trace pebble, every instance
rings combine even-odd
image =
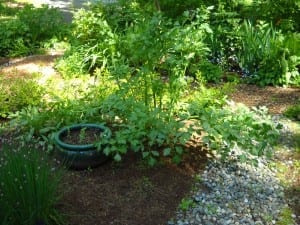
[[[258,167],[241,163],[236,161],[229,161],[225,162],[215,161],[210,161],[206,167],[205,171],[201,175],[201,180],[198,185],[204,185],[209,189],[205,193],[197,189],[191,194],[195,204],[192,209],[189,209],[185,212],[179,210],[176,216],[175,225],[266,225],[271,225],[279,219],[281,209],[286,207],[283,191],[284,190],[279,181],[276,177],[274,172],[270,170],[267,161],[259,159],[260,163]]]
[[[256,167],[252,165],[239,163],[237,160],[230,160],[223,162],[213,160],[208,163],[205,170],[200,174],[201,180],[199,183],[199,190],[196,188],[192,194],[192,198],[195,204],[190,209],[185,212],[179,210],[176,215],[175,225],[182,225],[184,221],[189,221],[186,225],[275,225],[279,219],[282,209],[288,207],[287,200],[285,200],[284,189],[276,175],[276,168],[269,167],[267,159],[260,158]],[[278,115],[273,117],[274,122],[283,125],[280,141],[285,147],[285,151],[293,151],[292,142],[292,134],[288,125],[289,119]],[[208,191],[202,192],[201,187],[205,185]],[[291,216],[294,220],[297,216],[293,214]],[[288,225],[297,225],[295,223]]]

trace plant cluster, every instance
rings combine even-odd
[[[206,143],[225,157],[229,155],[230,150],[237,148],[242,150],[239,154],[241,159],[257,156],[268,155],[271,147],[275,142],[278,130],[263,110],[251,110],[245,107],[234,107],[226,106],[226,94],[235,87],[229,83],[220,88],[205,88],[206,82],[219,82],[225,77],[229,79],[231,68],[239,71],[241,67],[254,73],[251,78],[264,84],[297,84],[297,47],[291,40],[297,38],[297,34],[284,35],[267,22],[252,22],[239,18],[239,14],[233,10],[241,6],[238,0],[230,7],[224,4],[208,6],[203,3],[198,9],[191,7],[193,1],[188,1],[187,8],[180,16],[174,17],[164,11],[166,2],[155,1],[150,4],[140,1],[131,1],[127,4],[121,1],[107,5],[98,4],[87,10],[82,9],[75,15],[70,40],[70,47],[63,58],[57,63],[57,67],[62,73],[66,83],[71,82],[71,85],[48,91],[44,102],[38,107],[27,107],[11,116],[11,124],[18,128],[21,123],[24,143],[36,137],[40,143],[47,145],[50,151],[53,133],[63,126],[81,122],[91,122],[104,123],[112,129],[112,138],[108,140],[103,139],[97,145],[98,149],[120,161],[123,154],[130,150],[140,153],[153,166],[162,156],[170,158],[175,162],[180,162],[185,145],[195,132],[204,134]],[[260,73],[268,66],[276,64],[276,73],[269,71],[272,75],[270,81]],[[277,57],[283,57],[287,62],[284,79],[281,72],[283,64]],[[184,121],[194,118],[193,127]],[[249,37],[244,37],[245,31],[249,32]],[[127,16],[119,18],[124,12]]]
[[[39,105],[44,94],[44,90],[38,83],[34,77],[33,78],[19,77],[14,74],[10,76],[0,75],[0,102],[1,106],[0,111],[0,118],[7,117],[9,113],[18,111],[25,107],[30,105],[35,106]]]
[[[259,157],[264,156],[271,157],[273,147],[277,142],[280,134],[281,124],[275,125],[271,118],[267,113],[266,108],[255,109],[251,110],[247,107],[243,105],[236,105],[232,103],[222,108],[217,108],[214,106],[208,107],[200,111],[199,110],[199,115],[201,123],[201,127],[204,132],[204,136],[203,141],[212,149],[216,150],[219,155],[224,159],[231,154],[235,155],[242,161],[255,160],[254,156]]]
[[[141,102],[131,98],[125,100],[120,96],[112,96],[106,100],[101,108],[101,113],[105,116],[104,120],[111,126],[114,132],[112,137],[108,140],[103,140],[96,145],[100,148],[102,144],[105,144],[106,148],[102,149],[106,155],[114,155],[114,159],[118,161],[121,160],[121,156],[127,152],[129,148],[135,152],[141,152],[143,158],[152,166],[156,163],[159,156],[171,158],[174,163],[179,163],[184,150],[184,145],[192,137],[192,131],[191,127],[185,126],[184,122],[174,118],[167,112],[157,108],[153,110],[150,109]]]
[[[296,120],[300,120],[300,101],[296,104],[291,106],[285,110],[284,115],[292,119]]]
[[[20,135],[19,140],[20,144],[23,145],[34,140],[40,145],[44,146],[48,152],[49,151],[53,150],[53,144],[54,132],[64,126],[76,123],[91,122],[98,122],[102,117],[99,113],[100,106],[102,102],[114,89],[112,84],[106,81],[105,85],[98,85],[90,84],[88,80],[82,78],[80,81],[81,85],[79,85],[78,80],[71,80],[58,87],[55,86],[55,80],[49,82],[45,88],[45,97],[40,101],[38,105],[30,105],[21,109],[16,112],[10,112],[8,117],[10,120],[9,127]]]
[[[299,85],[299,60],[300,54],[299,47],[299,30],[296,17],[289,16],[281,10],[270,17],[269,9],[285,7],[292,9],[293,14],[298,15],[300,6],[294,0],[287,3],[283,1],[267,3],[263,1],[248,2],[240,1],[214,1],[210,2],[189,0],[184,3],[177,1],[154,1],[132,0],[127,2],[122,1],[106,5],[98,4],[87,10],[82,10],[75,16],[71,47],[63,60],[58,64],[58,68],[65,73],[71,71],[75,74],[87,72],[93,73],[96,67],[102,70],[118,67],[124,65],[129,66],[131,73],[147,70],[152,73],[178,81],[178,76],[186,75],[196,78],[196,74],[200,72],[205,80],[212,82],[219,82],[223,77],[224,71],[234,72],[259,85]],[[284,21],[289,21],[291,25],[283,28]]]
[[[23,8],[16,10],[13,14],[11,13],[12,9],[1,4],[3,8],[0,11],[0,33],[2,34],[0,37],[0,56],[5,57],[9,56],[13,57],[23,55],[27,55],[36,52],[39,48],[43,47],[43,43],[49,40],[55,36],[60,37],[64,32],[63,20],[61,15],[57,9],[51,8],[45,5],[40,8],[35,8],[31,5],[26,4]]]
[[[59,195],[58,193],[61,180],[61,173],[57,170],[53,171],[51,166],[48,161],[47,157],[36,150],[32,149],[18,149],[18,150],[11,146],[6,146],[0,152],[0,219],[2,225],[9,225],[22,224],[26,225],[39,224],[63,224],[63,220],[62,217],[55,207],[59,200]]]

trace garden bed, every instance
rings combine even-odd
[[[182,199],[188,195],[192,187],[194,181],[193,176],[204,169],[207,161],[207,152],[203,149],[194,148],[192,145],[187,147],[188,154],[185,155],[182,163],[178,166],[167,163],[154,168],[149,168],[140,160],[139,156],[132,153],[128,154],[121,163],[109,162],[102,166],[91,170],[79,171],[67,171],[64,182],[67,188],[63,190],[64,196],[59,209],[66,214],[68,225],[87,225],[94,224],[145,225],[160,224],[164,224],[174,216]],[[253,85],[239,84],[235,92],[230,95],[230,99],[246,104],[248,106],[267,106],[272,114],[280,114],[289,106],[295,104],[300,97],[300,90],[295,88],[283,88],[269,87],[261,88]],[[13,70],[20,72],[17,74],[27,74],[32,71],[30,65],[35,65],[39,64],[39,72],[43,74],[43,68],[50,68],[55,57],[36,56],[20,61],[2,69],[2,73],[8,73]],[[287,190],[288,198],[299,194],[296,188],[300,185],[298,179],[293,185],[294,189]],[[7,137],[1,136],[0,147],[1,149],[1,142],[6,142],[14,138],[8,135]],[[291,203],[295,210],[299,207],[299,203],[295,202]],[[58,76],[54,72],[53,76]]]

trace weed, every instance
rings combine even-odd
[[[288,117],[296,120],[300,120],[300,102],[292,106],[288,107],[288,108],[284,113],[284,115]]]
[[[282,225],[294,225],[295,223],[295,222],[292,215],[293,215],[293,213],[291,209],[287,207],[285,209],[284,207],[281,211],[279,221],[275,224]]]
[[[182,211],[186,211],[194,206],[195,206],[195,202],[191,199],[187,198],[183,198],[180,203],[179,206],[179,207]]]

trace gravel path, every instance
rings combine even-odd
[[[284,188],[281,184],[274,171],[270,169],[269,162],[263,159],[259,159],[258,166],[254,166],[243,164],[233,160],[223,163],[219,161],[211,161],[207,166],[204,172],[199,176],[200,180],[196,182],[195,186],[192,193],[192,206],[186,211],[178,210],[175,220],[171,220],[166,224],[171,225],[272,225],[277,224],[282,210],[287,209],[288,205],[285,199]],[[282,131],[282,136],[290,133],[286,125]],[[296,222],[289,223],[285,225],[296,225]],[[292,218],[296,220],[296,215],[292,214]],[[205,186],[206,191],[203,191],[203,186]]]

